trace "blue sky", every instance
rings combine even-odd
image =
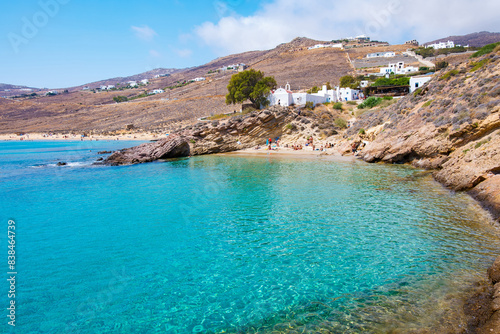
[[[500,31],[498,20],[500,5],[499,0],[486,0],[480,1],[456,0],[451,7],[449,1],[435,0],[408,1],[404,0],[308,0],[288,0],[252,1],[248,0],[184,1],[148,0],[143,1],[49,0],[24,0],[20,1],[3,1],[0,5],[0,82],[38,87],[63,88],[118,76],[132,75],[160,67],[169,68],[181,68],[200,65],[220,56],[257,49],[268,49],[299,36],[327,40],[364,34],[376,39],[389,41],[394,44],[415,38],[422,42],[448,36],[480,31]]]

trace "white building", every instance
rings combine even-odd
[[[455,45],[453,41],[449,41],[445,42],[442,42],[426,45],[426,48],[431,48],[431,47],[435,49],[440,49],[451,48],[455,47]]]
[[[337,94],[335,90],[328,90],[325,84],[320,92],[310,94],[306,93],[294,93],[290,90],[290,86],[287,82],[285,88],[280,87],[278,90],[272,91],[268,98],[270,102],[270,105],[274,105],[289,106],[293,104],[296,105],[304,105],[308,102],[312,102],[314,105],[322,103],[330,102],[334,102],[338,101]]]
[[[113,89],[116,87],[113,85],[108,85],[106,89],[109,90]]]
[[[147,79],[143,79],[142,81],[141,79],[141,84],[145,85],[149,84],[149,80]]]
[[[347,88],[341,88],[337,87],[337,95],[339,100],[342,101],[347,101],[358,100],[360,96],[360,91],[355,89]]]
[[[199,77],[192,80],[193,81],[197,82],[201,81],[205,81],[207,79],[203,77]]]
[[[405,74],[414,72],[418,72],[419,69],[417,67],[409,66],[405,67],[403,62],[400,62],[396,63],[389,63],[387,67],[381,67],[380,69],[380,73],[383,74],[388,74],[392,73],[397,74]]]
[[[152,91],[148,94],[150,95],[154,95],[164,93],[164,90],[160,89],[156,89]]]
[[[127,84],[128,82],[128,86],[133,87],[137,87],[138,85],[136,81],[128,81]]]
[[[375,53],[371,53],[366,56],[366,58],[370,58],[387,57],[394,57],[396,56],[395,52],[377,52]]]
[[[358,42],[368,42],[370,41],[370,37],[369,37],[365,35],[360,35],[355,38]]]
[[[419,69],[418,67],[408,66],[406,67],[405,67],[398,72],[396,73],[399,74],[405,74],[417,72],[419,71]]]
[[[322,48],[339,48],[343,49],[343,47],[342,43],[337,43],[339,44],[319,44],[309,47],[308,50],[310,50]]]
[[[430,76],[414,76],[410,78],[410,93],[412,93],[417,89],[421,87],[433,77]]]

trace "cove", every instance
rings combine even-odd
[[[465,325],[461,308],[464,294],[470,286],[481,278],[499,250],[498,234],[479,205],[464,194],[450,192],[434,181],[428,173],[405,166],[368,164],[356,161],[337,161],[272,157],[244,157],[225,155],[200,156],[132,166],[113,167],[93,166],[97,151],[127,147],[131,143],[1,143],[0,181],[2,223],[6,231],[8,218],[16,221],[18,273],[16,284],[16,333],[131,333],[308,332],[321,330],[333,333],[384,332],[444,328],[457,330]],[[3,333],[9,330],[5,320],[0,326]],[[56,166],[58,159],[68,162],[68,166]],[[7,244],[6,232],[1,236],[2,246]],[[5,280],[0,288],[9,291]]]

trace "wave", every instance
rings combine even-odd
[[[60,162],[56,163],[40,164],[36,164],[28,167],[31,168],[69,168],[88,167],[93,165],[94,161],[85,162],[79,161],[77,162]]]

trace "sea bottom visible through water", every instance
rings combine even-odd
[[[9,283],[3,278],[0,285],[1,303],[0,331],[4,333],[257,333],[361,333],[410,332],[414,330],[464,329],[463,307],[464,297],[474,282],[481,280],[486,270],[500,250],[498,235],[488,215],[467,195],[450,192],[434,181],[429,173],[404,166],[369,164],[357,161],[338,161],[322,158],[245,157],[228,155],[203,156],[122,167],[96,166],[91,164],[100,156],[96,151],[111,150],[136,145],[129,142],[0,142],[1,244],[2,269],[7,274],[7,221],[12,219],[16,225],[16,327],[8,325]],[[62,160],[67,166],[56,166]]]

